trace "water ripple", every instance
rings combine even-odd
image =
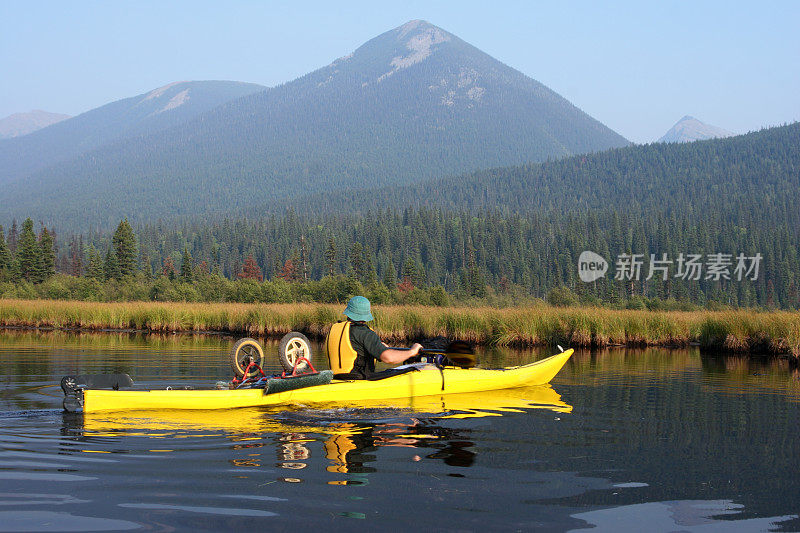
[[[73,515],[65,512],[39,511],[0,511],[0,531],[9,532],[62,531],[117,531],[137,529],[142,528],[140,524],[124,520]]]
[[[87,476],[82,476],[73,474],[55,473],[23,472],[4,472],[0,471],[0,479],[5,480],[43,481],[65,482],[97,480],[97,477]]]
[[[76,498],[70,495],[58,494],[22,493],[0,493],[0,506],[37,505],[61,505],[70,504],[89,503],[90,500],[85,500]]]
[[[265,517],[278,516],[278,513],[252,509],[213,507],[203,506],[189,506],[169,504],[141,503],[122,503],[117,506],[125,508],[156,510],[176,510],[197,513],[239,517],[243,516],[256,517]]]

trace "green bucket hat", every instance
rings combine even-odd
[[[362,296],[354,296],[349,300],[346,308],[343,313],[347,317],[354,321],[372,321],[374,318],[371,312],[371,308],[369,300]]]

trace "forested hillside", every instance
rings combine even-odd
[[[355,195],[344,193],[316,196],[298,204],[300,211],[335,212],[346,202],[352,208],[364,211],[396,206],[435,206],[458,210],[497,210],[508,213],[577,213],[599,209],[615,210],[645,216],[655,211],[678,212],[692,220],[702,221],[710,212],[726,223],[748,228],[759,227],[800,227],[800,219],[797,207],[800,203],[800,122],[731,138],[676,144],[654,144],[630,147],[543,163],[481,171],[418,185],[382,188]]]
[[[463,299],[502,295],[512,300],[531,296],[566,301],[602,301],[626,305],[647,300],[793,308],[800,306],[800,218],[796,207],[800,201],[800,123],[732,138],[683,144],[659,144],[626,148],[535,165],[486,171],[421,186],[390,188],[358,194],[351,191],[318,199],[316,214],[305,204],[261,217],[152,223],[136,226],[138,266],[146,277],[194,271],[234,279],[255,273],[267,280],[283,279],[294,284],[339,275],[362,284],[377,296],[398,287],[441,287]],[[112,250],[108,233],[71,237],[61,232],[55,260],[60,271],[85,275],[94,249],[95,276],[104,275],[97,263]],[[611,264],[606,276],[590,284],[579,281],[578,258],[586,249],[598,253]],[[635,279],[616,279],[615,263],[622,254],[640,254],[642,270]],[[698,255],[702,270],[696,279],[681,275],[680,257]],[[738,255],[752,258],[761,255],[758,272],[736,272]],[[659,271],[647,281],[651,256],[670,261],[666,280]],[[723,275],[713,275],[714,258],[728,262]],[[4,278],[12,279],[19,270],[9,258]],[[7,242],[16,246],[18,230],[12,228]]]
[[[254,216],[308,194],[423,181],[479,169],[566,156],[628,145],[627,141],[542,84],[505,65],[440,28],[421,21],[414,21],[372,39],[350,55],[290,83],[225,104],[183,125],[154,134],[125,140],[41,171],[0,191],[0,218],[42,217],[64,228],[80,230],[98,226],[108,229],[122,217],[143,221],[167,217],[220,215]]]

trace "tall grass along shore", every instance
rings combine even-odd
[[[545,306],[510,308],[438,308],[418,306],[375,306],[373,326],[385,340],[396,342],[438,336],[462,339],[479,344],[505,346],[561,345],[574,347],[635,346],[681,346],[697,343],[708,349],[793,356],[800,359],[800,313],[781,311],[766,312],[750,310],[720,311],[653,311],[574,307],[560,308]],[[112,330],[134,329],[153,332],[206,331],[248,335],[278,336],[294,330],[319,338],[325,335],[331,324],[341,319],[342,305],[322,304],[266,304],[138,302],[106,303],[71,301],[1,299],[0,304],[0,327]]]

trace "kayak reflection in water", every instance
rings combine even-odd
[[[311,452],[304,442],[309,440],[305,434],[301,433],[288,433],[283,435],[278,439],[280,443],[278,454],[279,463],[276,466],[287,469],[298,470],[308,467],[306,461],[310,458]]]
[[[343,313],[348,319],[332,326],[326,341],[326,352],[335,379],[365,379],[371,374],[375,373],[375,360],[391,364],[397,364],[417,355],[423,346],[416,342],[410,349],[397,349],[386,346],[375,332],[366,324],[374,319],[369,300],[362,296],[355,296],[349,300]]]
[[[391,446],[415,448],[434,448],[434,452],[425,457],[441,459],[450,466],[469,467],[474,463],[475,453],[467,449],[475,444],[464,439],[453,429],[433,425],[421,424],[417,419],[412,419],[412,424],[399,423],[371,424],[341,423],[330,427],[332,434],[326,439],[324,446],[326,457],[331,463],[325,470],[334,473],[354,473],[359,474],[375,472],[376,468],[366,465],[377,461],[377,457],[371,453],[383,446]],[[328,482],[332,484],[351,484],[350,480]],[[415,460],[420,460],[419,456],[415,456]]]

